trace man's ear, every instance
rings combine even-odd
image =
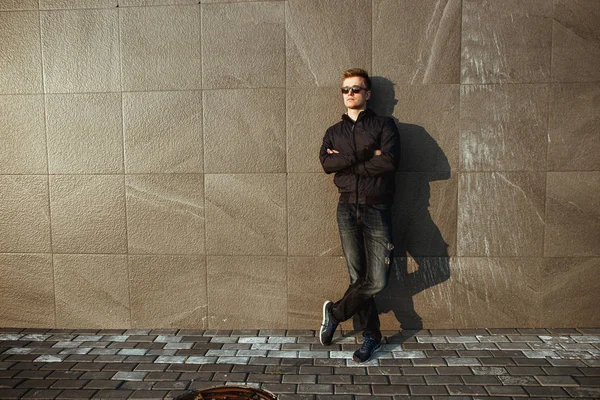
[[[366,92],[366,97],[365,95],[366,100],[369,100],[371,96],[371,91],[369,90],[367,91]]]

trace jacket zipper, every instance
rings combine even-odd
[[[355,156],[358,160],[358,155],[356,141],[356,137],[355,128],[357,121],[355,121],[352,126],[353,139],[354,143]],[[359,176],[360,175],[356,174],[356,181],[355,198],[355,202],[357,208],[358,206],[358,194],[359,180]]]

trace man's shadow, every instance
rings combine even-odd
[[[379,313],[393,312],[403,332],[387,340],[390,342],[401,343],[423,327],[422,320],[415,310],[413,300],[414,295],[449,279],[450,269],[448,246],[434,222],[429,211],[430,187],[428,182],[450,179],[450,166],[447,158],[437,143],[423,127],[398,121],[392,114],[396,103],[393,83],[384,77],[372,77],[373,92],[368,106],[378,114],[393,117],[399,128],[401,149],[400,161],[396,175],[394,201],[392,212],[394,250],[388,287],[375,297]],[[414,259],[418,267],[413,273],[408,271],[408,254]],[[355,318],[354,329],[358,326]]]

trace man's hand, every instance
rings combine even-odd
[[[375,156],[378,156],[382,154],[381,150],[375,150]]]

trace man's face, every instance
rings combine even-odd
[[[345,107],[349,109],[362,109],[366,108],[366,101],[370,98],[371,92],[364,89],[362,89],[356,93],[350,90],[347,94],[343,94],[343,98]],[[358,86],[362,88],[366,88],[366,86],[363,77],[350,77],[343,80],[342,87],[349,87]]]

